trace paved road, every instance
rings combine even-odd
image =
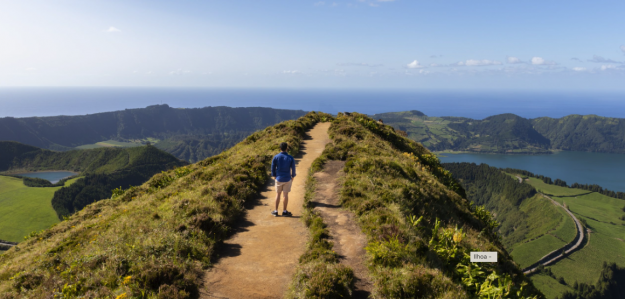
[[[570,211],[565,208],[559,203],[547,196],[543,194],[542,195],[551,201],[555,205],[560,207],[565,210],[574,221],[576,225],[577,233],[575,239],[570,243],[548,254],[541,258],[538,262],[531,266],[523,270],[525,274],[529,274],[537,270],[540,265],[546,266],[554,263],[568,254],[572,252],[580,247],[584,240],[583,228],[580,222]],[[562,252],[558,255],[557,252]]]

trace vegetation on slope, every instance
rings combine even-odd
[[[559,296],[560,299],[612,299],[625,298],[625,268],[621,267],[614,263],[604,263],[603,268],[595,285],[584,283],[579,283],[575,282],[572,287],[573,287],[574,291],[568,291]]]
[[[271,109],[255,107],[247,108],[211,107],[188,109],[180,109],[172,108],[167,105],[154,105],[146,108],[91,114],[92,115],[16,118],[0,118],[0,140],[11,140],[43,148],[57,150],[66,150],[107,140],[127,141],[156,139],[165,141],[161,148],[175,155],[179,158],[194,162],[213,155],[241,140],[251,133],[282,121],[297,118],[305,114],[305,111]]]
[[[322,114],[310,113],[296,121],[288,121],[252,134],[242,142],[219,155],[194,164],[156,175],[143,185],[114,193],[113,198],[92,204],[53,227],[36,235],[0,256],[0,294],[5,298],[39,298],[54,294],[67,299],[80,296],[92,298],[110,297],[125,298],[187,298],[197,292],[203,270],[210,265],[215,245],[227,236],[230,225],[243,212],[243,203],[254,198],[268,178],[268,165],[280,142],[288,142],[296,152],[305,132],[322,118]]]
[[[494,231],[496,223],[484,208],[475,206],[465,199],[464,190],[439,163],[435,156],[420,145],[395,133],[393,128],[379,124],[364,115],[353,113],[349,115],[340,114],[329,129],[333,143],[328,145],[322,157],[333,160],[346,160],[345,177],[341,191],[342,205],[354,212],[369,241],[367,248],[370,272],[375,283],[374,296],[385,298],[406,298],[421,297],[454,298],[507,296],[513,298],[535,295],[540,295],[520,271],[502,245]],[[470,263],[468,254],[471,250],[494,251],[499,252],[499,262],[495,264],[484,264]]]
[[[532,124],[535,130],[550,140],[552,148],[575,151],[607,152],[612,153],[625,153],[625,119],[602,117],[594,115],[571,115],[557,119],[546,117],[538,118],[532,120]]]
[[[511,114],[504,114],[492,116],[482,120],[477,120],[459,117],[429,117],[418,111],[401,112],[377,114],[372,117],[381,118],[385,123],[408,133],[408,137],[421,143],[429,149],[436,151],[447,150],[496,153],[549,153],[550,141],[533,129],[530,120]]]
[[[477,120],[460,117],[429,117],[421,112],[414,110],[410,111],[378,114],[372,116],[376,119],[380,118],[397,129],[407,132],[409,138],[422,143],[430,150],[441,151],[446,150],[495,153],[548,153],[553,150],[589,151],[594,152],[625,153],[625,123],[624,119],[603,117],[592,115],[571,115],[558,119],[544,117],[533,119],[527,119],[511,114],[504,114],[492,116],[482,120]]]

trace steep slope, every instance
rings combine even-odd
[[[382,125],[361,113],[340,114],[329,129],[332,140],[316,164],[322,165],[329,160],[345,160],[345,177],[341,179],[340,204],[355,214],[358,224],[367,237],[367,262],[374,285],[372,291],[375,298],[449,298],[496,297],[505,293],[514,298],[540,294],[522,274],[502,245],[493,230],[495,225],[489,213],[484,208],[472,206],[465,198],[464,191],[431,153],[419,144],[399,135],[389,126]],[[332,293],[328,286],[344,287],[345,280],[350,278],[351,270],[334,266],[339,258],[333,250],[332,240],[327,239],[327,233],[319,217],[311,216],[309,222],[312,232],[308,251],[300,258],[301,264],[292,287],[292,292],[309,298],[338,297],[344,293]],[[469,262],[469,251],[497,251],[499,261],[494,264]]]
[[[212,107],[188,109],[180,109],[172,108],[167,105],[156,105],[145,108],[77,116],[34,117],[24,118],[0,118],[0,140],[13,141],[48,149],[59,150],[68,150],[76,147],[108,140],[126,141],[153,138],[165,140],[178,135],[185,135],[185,141],[193,140],[200,143],[204,140],[217,141],[218,145],[208,143],[196,146],[182,140],[175,139],[169,140],[162,148],[182,159],[199,160],[218,153],[219,148],[229,147],[255,131],[288,119],[294,119],[305,114],[305,111],[285,110],[258,107],[248,108]],[[190,153],[179,153],[179,147],[184,146]],[[218,144],[226,142],[225,147]]]
[[[570,115],[559,119],[555,119],[547,117],[538,118],[532,120],[533,127],[541,134],[549,139],[553,148],[565,150],[617,153],[625,153],[625,119],[602,117],[594,115]]]
[[[50,229],[37,234],[0,256],[0,294],[6,298],[44,298],[54,293],[64,297],[115,297],[186,298],[197,293],[202,281],[203,270],[211,265],[215,245],[226,237],[233,223],[243,211],[243,202],[254,200],[268,178],[267,167],[280,142],[288,142],[295,150],[290,154],[296,154],[306,130],[326,116],[311,113],[295,121],[287,121],[253,134],[237,145],[219,155],[194,164],[156,175],[143,185],[121,192],[116,192],[111,199],[100,201],[91,205]]]

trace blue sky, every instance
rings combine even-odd
[[[179,86],[269,88],[336,88],[558,90],[625,90],[625,1],[422,1],[418,0],[276,1],[0,1],[0,86]]]

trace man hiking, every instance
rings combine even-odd
[[[270,213],[274,216],[278,216],[278,209],[280,201],[281,193],[284,193],[284,209],[281,216],[292,216],[292,214],[287,211],[288,199],[288,193],[290,192],[293,179],[296,175],[295,164],[294,158],[286,152],[288,148],[288,144],[284,142],[280,144],[281,152],[273,157],[271,168],[271,176],[275,178],[276,192],[277,193],[276,197],[275,210]]]

